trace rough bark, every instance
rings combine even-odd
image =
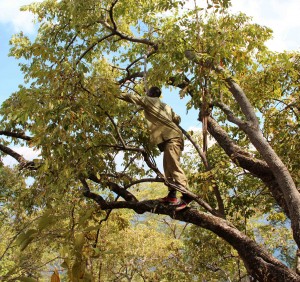
[[[255,176],[261,179],[264,183],[269,189],[275,200],[283,210],[289,218],[289,211],[285,200],[284,199],[283,194],[274,175],[266,162],[255,158],[250,155],[245,153],[228,135],[226,131],[210,116],[208,119],[208,130],[209,132],[223,149],[230,158],[239,166],[244,169],[248,171]]]
[[[247,120],[248,121],[239,126],[247,135],[254,146],[261,155],[268,165],[274,176],[277,182],[279,187],[283,194],[291,221],[294,239],[299,248],[300,245],[300,195],[290,173],[285,165],[267,141],[259,128],[257,119],[255,115],[254,110],[243,91],[233,79],[229,77],[224,80],[228,83],[228,88],[240,106]]]
[[[228,121],[235,123],[238,127],[246,133],[251,142],[263,158],[273,175],[278,185],[278,188],[282,193],[274,191],[274,184],[267,187],[272,188],[271,191],[279,205],[282,206],[285,212],[290,217],[294,240],[300,247],[300,194],[287,168],[273,149],[264,137],[259,127],[259,123],[252,105],[243,90],[230,75],[228,75],[223,67],[214,65],[213,60],[207,60],[194,52],[189,50],[186,50],[185,55],[188,59],[196,64],[213,69],[218,73],[222,75],[228,89],[234,97],[244,115],[243,120],[235,116],[226,105],[219,103],[222,109],[227,116]],[[225,142],[219,139],[218,142]],[[277,194],[282,194],[282,197],[281,197]],[[251,168],[253,172],[255,169]]]
[[[193,224],[211,231],[222,238],[238,251],[239,254],[245,264],[250,275],[255,279],[259,281],[270,281],[274,282],[293,281],[300,281],[300,276],[279,261],[268,253],[255,242],[249,238],[237,229],[229,222],[219,217],[202,212],[189,208],[179,212],[177,212],[171,207],[161,204],[156,200],[152,200],[137,202],[129,201],[131,202],[121,201],[108,203],[96,194],[86,191],[85,196],[92,199],[98,203],[100,207],[104,210],[128,208],[133,210],[140,214],[147,212],[168,215],[174,219]]]

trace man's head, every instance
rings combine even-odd
[[[159,87],[155,86],[154,86],[150,88],[147,93],[147,96],[152,97],[160,97],[161,95],[161,91]]]

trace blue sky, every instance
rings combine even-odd
[[[267,43],[268,47],[274,51],[293,50],[300,51],[300,38],[299,34],[300,26],[299,14],[300,8],[300,0],[267,0],[232,0],[233,7],[230,9],[234,12],[241,11],[253,17],[253,21],[272,28],[274,32],[274,38]],[[0,83],[1,87],[0,96],[0,104],[11,95],[10,94],[18,90],[18,85],[23,84],[23,78],[18,66],[18,62],[13,57],[8,57],[9,48],[9,41],[12,35],[23,30],[25,34],[33,36],[35,32],[34,26],[32,22],[32,16],[28,13],[18,11],[20,6],[28,4],[33,0],[0,0],[0,59],[1,63],[0,68]],[[196,121],[197,115],[193,110],[186,116],[185,107],[180,106],[187,101],[181,101],[176,97],[166,92],[164,96],[164,101],[172,106],[177,113],[182,116],[182,125],[186,130],[195,127],[201,127],[200,122]],[[186,1],[187,5],[194,5],[194,0]],[[199,3],[205,4],[206,0],[198,0]]]

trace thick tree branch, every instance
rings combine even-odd
[[[223,149],[226,153],[233,161],[234,163],[250,172],[253,175],[261,179],[269,189],[277,203],[278,203],[285,212],[287,216],[289,216],[289,212],[281,191],[272,172],[266,162],[255,158],[246,152],[240,147],[229,137],[227,133],[212,117],[208,117],[208,130],[209,132]]]
[[[119,80],[118,83],[120,85],[124,84],[126,81],[136,78],[142,78],[144,76],[144,72],[136,72],[132,74],[129,74],[125,77]]]
[[[242,129],[245,125],[245,122],[244,122],[236,116],[234,114],[230,109],[228,106],[223,103],[219,102],[215,102],[214,105],[220,108],[226,115],[229,121],[237,125]]]
[[[240,106],[242,111],[249,122],[251,122],[251,126],[255,128],[259,128],[259,122],[252,105],[251,104],[243,91],[240,87],[234,80],[231,76],[225,79],[229,87],[230,92],[232,93],[235,99],[238,103]],[[218,71],[220,67],[219,66]]]
[[[117,184],[113,182],[110,181],[106,182],[106,183],[110,189],[112,191],[123,198],[124,200],[129,201],[137,202],[138,201],[136,197],[131,193],[128,190],[127,192],[127,188],[123,188]],[[98,177],[94,175],[90,175],[89,178],[91,180],[99,184],[103,184],[100,179],[96,178]]]
[[[176,212],[173,206],[165,205],[156,200],[152,200],[136,202],[129,202],[123,201],[102,203],[92,192],[86,197],[93,199],[100,205],[101,209],[131,209],[140,214],[147,212],[169,215],[171,218],[196,225],[209,230],[225,240],[236,249],[246,265],[252,264],[251,269],[255,269],[255,272],[250,273],[253,277],[259,281],[263,281],[267,276],[270,281],[299,281],[300,277],[279,261],[270,255],[255,242],[250,239],[237,229],[229,222],[216,216],[200,212],[196,210],[189,208],[182,211]]]
[[[281,191],[288,209],[288,214],[291,220],[291,224],[293,232],[293,237],[299,248],[300,246],[300,194],[292,177],[286,166],[281,159],[267,141],[260,129],[258,120],[255,114],[254,109],[250,102],[243,91],[238,84],[234,81],[232,77],[228,77],[224,79],[227,82],[229,91],[231,92],[238,103],[249,122],[242,128],[249,138],[251,142],[264,159],[270,168],[278,184],[278,187]],[[219,66],[214,68],[217,72],[224,73],[224,69]]]
[[[37,168],[34,163],[33,161],[28,161],[21,155],[9,148],[1,144],[0,145],[0,150],[6,154],[10,155],[12,157],[16,160],[18,161],[21,170],[22,169],[27,168],[31,170],[36,170]]]
[[[25,132],[19,132],[21,133],[16,132],[4,131],[0,131],[0,135],[4,135],[8,137],[13,137],[21,139],[28,141],[31,141],[32,139],[32,137],[27,136],[23,133]]]
[[[223,75],[225,77],[224,80],[227,84],[228,89],[233,95],[235,99],[238,103],[248,122],[250,122],[252,127],[259,128],[259,122],[256,115],[252,105],[243,91],[240,86],[236,83],[232,77],[227,75],[224,68],[220,66],[216,66],[213,61],[212,58],[208,58],[202,54],[197,54],[193,51],[187,50],[185,54],[187,58],[195,63],[205,67],[208,67]]]

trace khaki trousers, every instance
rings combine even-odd
[[[186,188],[188,188],[188,184],[187,179],[184,172],[180,166],[180,157],[184,146],[183,141],[183,139],[178,137],[179,138],[173,138],[164,142],[163,145],[164,153],[163,160],[163,164],[165,176],[168,180],[168,181],[172,182],[177,185],[180,185]],[[170,192],[174,190],[169,188]]]

